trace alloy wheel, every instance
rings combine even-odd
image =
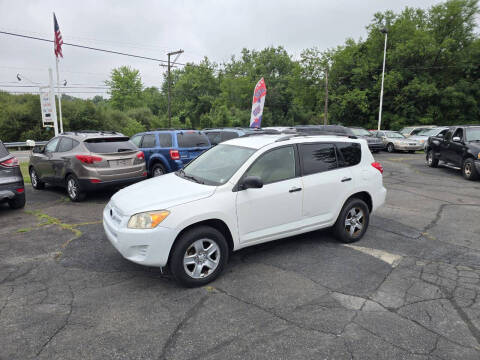
[[[432,165],[433,159],[433,155],[431,150],[430,150],[427,155],[427,161],[429,165]]]
[[[347,214],[345,221],[345,231],[352,237],[354,237],[358,235],[362,231],[364,224],[364,215],[363,210],[359,207],[353,207]]]
[[[32,185],[34,188],[37,187],[38,181],[37,176],[35,170],[32,169],[30,172],[30,176]]]
[[[184,255],[183,263],[185,272],[193,279],[199,279],[206,278],[214,272],[220,263],[220,248],[214,240],[208,239],[201,239],[192,243],[187,249]]]
[[[77,185],[74,179],[72,178],[70,178],[67,183],[67,190],[69,195],[71,199],[75,199],[77,196],[78,192]]]
[[[164,175],[164,171],[160,167],[156,167],[153,172],[153,177],[155,177],[159,176]]]
[[[470,177],[472,173],[472,165],[468,162],[466,162],[464,166],[464,173],[467,178],[471,178]]]

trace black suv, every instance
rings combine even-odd
[[[24,208],[26,199],[25,196],[24,180],[20,169],[18,160],[12,155],[9,152],[2,142],[0,140],[0,202],[4,202],[7,201],[10,207],[14,209]]]
[[[480,178],[480,125],[472,125],[468,126],[455,126],[450,128],[444,135],[434,136],[428,138],[428,142],[426,148],[426,155],[427,165],[431,167],[437,167],[440,161],[452,166],[460,168],[464,177],[469,180],[475,180]]]

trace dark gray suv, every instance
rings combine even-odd
[[[107,187],[117,187],[131,184],[146,178],[147,174],[144,155],[127,137],[115,132],[93,131],[78,131],[76,132],[65,132],[52,139],[43,147],[35,147],[30,158],[29,170],[32,186],[36,189],[43,189],[46,183],[67,187],[68,195],[72,201],[80,201],[84,199],[88,191],[98,190]]]
[[[25,205],[25,193],[23,177],[20,169],[18,160],[12,155],[9,152],[2,142],[0,140],[0,202],[8,202],[9,206],[14,209],[23,208]]]

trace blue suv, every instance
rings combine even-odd
[[[155,130],[137,134],[131,137],[131,141],[144,152],[148,172],[150,176],[158,176],[181,169],[189,162],[211,147],[209,140],[203,132],[195,130]]]

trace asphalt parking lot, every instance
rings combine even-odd
[[[457,171],[445,168],[426,168],[423,154],[375,154],[385,168],[384,181],[388,190],[387,203],[373,216],[366,236],[358,243],[346,245],[336,242],[328,231],[315,232],[246,249],[233,255],[224,275],[207,287],[192,289],[181,288],[157,269],[138,266],[123,259],[107,241],[101,223],[101,212],[112,193],[91,195],[84,203],[71,203],[62,190],[53,188],[36,192],[27,184],[27,205],[24,210],[12,211],[4,204],[0,209],[0,359],[343,359],[480,359],[480,182],[465,181]]]

